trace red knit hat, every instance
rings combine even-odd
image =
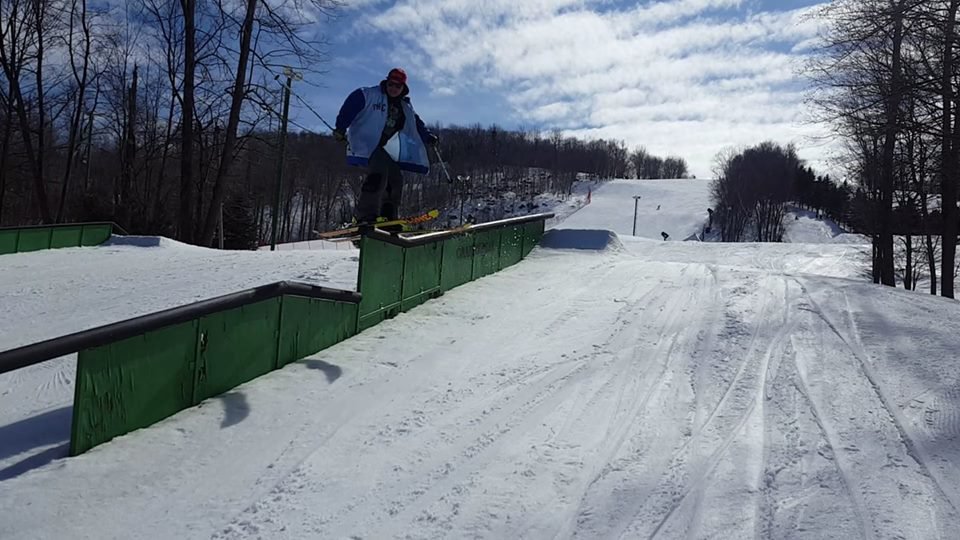
[[[407,78],[405,71],[401,68],[392,68],[388,74],[387,80],[395,82],[402,84],[406,84]]]

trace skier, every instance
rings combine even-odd
[[[367,167],[367,171],[354,217],[358,224],[372,224],[379,218],[390,220],[397,219],[401,204],[404,171],[426,174],[429,170],[427,147],[439,144],[439,137],[430,131],[415,112],[408,96],[407,75],[403,69],[394,67],[377,86],[358,88],[346,98],[337,116],[334,137],[339,141],[347,143],[347,162],[351,165]]]

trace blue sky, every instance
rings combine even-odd
[[[345,96],[356,87],[376,84],[392,66],[407,69],[413,104],[425,122],[448,124],[495,123],[505,128],[556,129],[585,139],[599,137],[624,140],[631,149],[642,145],[655,154],[685,157],[697,177],[711,177],[714,159],[720,151],[767,140],[797,144],[802,157],[823,171],[831,147],[820,139],[827,129],[809,122],[803,99],[803,82],[795,72],[814,44],[820,22],[808,15],[820,2],[805,0],[668,0],[632,2],[613,0],[353,0],[322,28],[331,40],[331,60],[300,84],[300,92],[331,124]],[[322,124],[302,107],[293,110],[297,123],[323,132]]]

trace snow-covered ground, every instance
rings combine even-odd
[[[817,219],[815,212],[794,207],[788,213],[786,224],[786,233],[784,237],[784,242],[803,243],[836,243],[859,244],[870,244],[870,238],[862,235],[846,232],[834,222],[826,218]]]
[[[345,342],[75,458],[51,460],[64,441],[37,432],[46,422],[69,420],[69,398],[15,418],[0,418],[0,538],[954,538],[960,529],[960,306],[954,301],[864,284],[863,272],[869,246],[852,244],[729,244],[661,241],[667,226],[672,240],[699,229],[707,206],[687,199],[694,185],[632,183],[662,209],[632,239],[633,191],[620,181],[593,191],[592,203],[549,231],[543,246],[519,265],[457,289]],[[25,289],[7,278],[10,266],[25,280],[31,270],[47,272],[35,301],[50,306],[41,317],[21,298],[12,311],[27,310],[25,317],[7,316],[0,348],[41,320],[103,319],[92,293],[125,274],[119,247],[0,257],[0,299]],[[208,250],[172,246],[143,249],[172,278],[169,289],[142,272],[139,284],[158,295],[141,302],[135,278],[113,304],[191,301],[203,286],[245,285],[261,259],[291,266],[270,278],[312,276],[347,281],[348,252],[254,253],[250,260],[213,259]],[[44,370],[23,370],[0,379],[0,415],[13,403],[39,403],[50,390]],[[49,298],[73,290],[73,302]]]
[[[562,223],[564,228],[599,229],[611,230],[622,236],[634,234],[634,217],[636,208],[636,236],[663,240],[662,233],[666,232],[670,240],[682,240],[701,232],[708,219],[708,209],[711,205],[709,193],[710,180],[691,179],[687,180],[618,180],[604,184],[592,199],[589,212],[577,212]]]
[[[0,351],[161,310],[281,280],[293,280],[355,291],[358,251],[331,253],[224,251],[199,248],[167,239],[147,238],[120,238],[100,247],[48,250],[3,257],[0,261],[0,293],[3,309],[0,313]]]
[[[302,250],[322,250],[345,251],[356,250],[355,246],[350,242],[341,241],[337,242],[321,240],[307,240],[277,244],[276,249],[281,251]],[[258,248],[261,251],[270,251],[272,246],[266,245]]]
[[[0,256],[0,350],[6,350],[173,307],[281,280],[294,280],[350,290],[356,289],[357,252],[284,252],[220,251],[194,247],[166,239],[127,237],[97,248],[70,248]],[[71,355],[0,377],[0,499],[5,489],[1,481],[66,455],[77,355]],[[0,524],[0,539],[4,537]]]

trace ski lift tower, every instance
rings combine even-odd
[[[638,203],[642,196],[640,195],[634,195],[633,198],[635,202],[635,207],[633,225],[633,236],[636,236],[636,227],[638,208]]]

